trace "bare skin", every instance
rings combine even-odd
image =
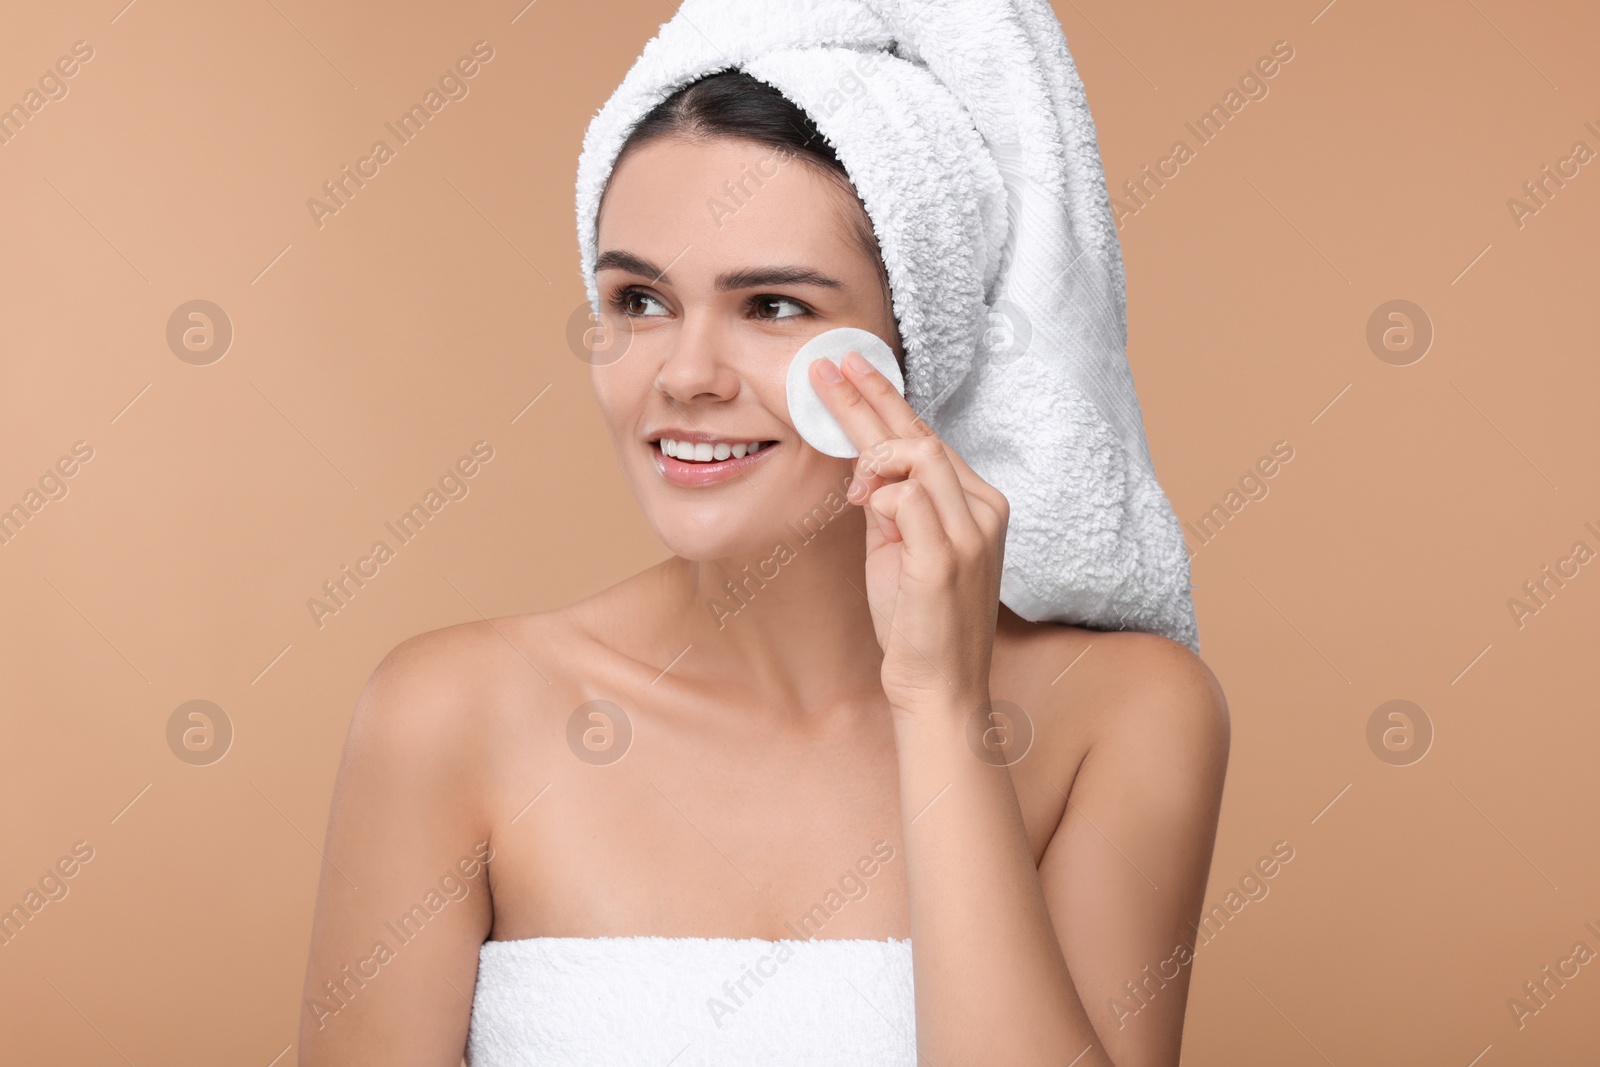
[[[861,209],[848,192],[800,162],[788,161],[732,217],[714,218],[705,203],[772,150],[742,142],[663,140],[642,147],[615,170],[600,219],[600,251],[626,251],[597,273],[603,301],[618,298],[632,334],[626,356],[593,372],[595,392],[626,476],[671,559],[561,611],[465,623],[403,641],[374,672],[355,710],[334,800],[308,970],[300,1063],[457,1065],[465,1045],[479,947],[485,939],[637,935],[782,938],[880,841],[893,850],[859,897],[825,920],[819,938],[913,938],[919,1050],[932,1063],[1177,1064],[1190,966],[1150,979],[1194,934],[1212,851],[1228,749],[1227,703],[1212,673],[1184,647],[1155,636],[1025,622],[996,602],[1006,502],[925,429],[879,376],[847,368],[842,382],[812,381],[863,453],[860,463],[817,454],[788,425],[782,385],[788,357],[808,336],[846,324],[898,339],[876,266],[844,223]],[[701,489],[669,485],[658,472],[652,439],[671,427],[776,443],[748,476]],[[982,760],[967,742],[971,712],[987,698],[1017,704],[1035,729],[1031,747],[1007,767]],[[599,698],[620,707],[633,734],[623,757],[601,765],[578,758],[568,736],[575,708]],[[756,280],[718,289],[718,274],[772,266],[805,266],[838,282]],[[403,944],[390,926],[433,889],[444,903]],[[748,568],[766,576],[735,614],[724,584]],[[825,525],[803,545],[791,529],[832,495]],[[780,565],[771,561],[780,539],[795,549]],[[853,475],[859,503],[841,503]]]

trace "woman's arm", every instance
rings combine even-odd
[[[809,369],[813,385],[860,452],[847,497],[866,512],[866,585],[897,742],[908,882],[919,1054],[939,1067],[996,1063],[1112,1067],[1175,1061],[1172,1033],[1097,1034],[1084,997],[1100,998],[1139,957],[1195,916],[1209,863],[1226,748],[1226,707],[1209,671],[1182,646],[1134,665],[1126,684],[1133,708],[1100,708],[1097,717],[1135,722],[1101,736],[1084,761],[1095,763],[1058,828],[1064,842],[1082,841],[1071,808],[1115,796],[1130,809],[1110,825],[1142,855],[1148,837],[1177,851],[1159,870],[1169,880],[1165,897],[1123,899],[1119,876],[1099,850],[1069,843],[1047,860],[1053,873],[1048,901],[1007,765],[972,742],[988,723],[989,679],[1009,503],[936,435],[881,374],[852,352],[837,369],[820,359]],[[1138,723],[1153,718],[1188,724],[1166,739]],[[1068,956],[1081,973],[1086,995],[1075,985]],[[1175,775],[1176,783],[1142,776]]]
[[[1118,645],[1110,672],[1119,679],[1096,713],[1099,725],[1069,792],[1068,802],[1038,869],[1045,896],[1076,988],[1112,1061],[1120,1067],[1175,1067],[1179,1060],[1196,935],[1218,822],[1230,741],[1230,726],[1225,696],[1209,668],[1185,647],[1156,636],[1128,634],[1102,644]]]
[[[468,715],[473,707],[470,628],[459,627],[415,637],[397,646],[375,670],[357,702],[339,771],[328,829],[301,1014],[299,1062],[303,1067],[350,1067],[356,1065],[459,1067],[465,1045],[480,947],[491,929],[488,826],[474,781],[482,744]]]
[[[1187,948],[1206,884],[1227,756],[1227,706],[1207,667],[1181,646],[1150,636],[1127,660],[1126,692],[1093,714],[1104,723],[1077,773],[1066,810],[1036,871],[1008,770],[977,759],[960,724],[965,709],[897,717],[920,1051],[938,1065],[983,1063],[1173,1067],[1178,1063],[1189,972]],[[1050,776],[1064,785],[1074,768],[1064,766]]]

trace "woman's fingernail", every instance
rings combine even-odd
[[[848,352],[845,357],[845,361],[851,370],[857,373],[867,373],[874,369],[872,365],[865,360],[859,353],[852,350]]]
[[[838,367],[830,359],[822,358],[817,361],[819,377],[828,382],[835,383],[842,381],[843,377]]]

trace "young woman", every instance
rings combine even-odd
[[[862,453],[852,461],[814,451],[790,425],[784,392],[788,359],[807,338],[841,325],[867,329],[902,349],[882,260],[849,176],[805,113],[744,72],[706,77],[664,101],[630,137],[609,180],[599,220],[597,279],[610,319],[627,333],[625,355],[593,366],[594,395],[642,511],[672,557],[562,610],[455,625],[403,641],[376,669],[357,705],[337,785],[307,976],[300,1064],[456,1065],[470,1044],[474,1063],[751,1063],[752,1027],[794,1020],[769,1062],[1136,1065],[1177,1064],[1190,970],[1186,951],[1207,880],[1229,744],[1225,699],[1208,668],[1183,645],[1159,636],[1025,622],[998,602],[1008,505],[864,360],[816,361],[809,380]],[[730,176],[757,166],[774,175],[728,219],[705,210]]]

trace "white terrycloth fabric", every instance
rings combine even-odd
[[[486,942],[481,948],[466,1057],[469,1067],[800,1067],[870,1064],[874,1067],[916,1067],[911,944],[909,940],[793,940],[678,938],[544,938]]]
[[[578,168],[576,198],[581,267],[593,312],[602,312],[595,277],[597,209],[617,154],[634,123],[674,91],[706,74],[735,67],[772,86],[808,113],[847,169],[878,238],[907,360],[907,398],[940,435],[1011,502],[1001,600],[1025,619],[1157,632],[1199,650],[1186,547],[1175,515],[1153,472],[1132,376],[1126,359],[1125,276],[1092,118],[1061,28],[1047,0],[687,0],[649,43],[587,130]]]

